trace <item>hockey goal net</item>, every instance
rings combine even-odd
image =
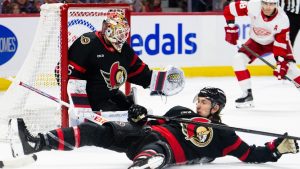
[[[68,101],[66,89],[67,85],[68,63],[67,54],[68,47],[83,33],[101,30],[103,18],[104,20],[108,13],[116,11],[116,9],[124,11],[125,15],[130,23],[129,5],[125,4],[60,4],[46,4],[42,5],[38,25],[32,45],[23,65],[17,75],[16,80],[21,81],[29,85],[64,101]],[[7,142],[8,136],[8,130],[7,126],[9,118],[23,118],[29,129],[35,134],[38,132],[45,132],[60,127],[64,127],[68,126],[68,116],[66,108],[53,101],[19,85],[14,81],[5,94],[1,97],[0,104],[0,142]],[[58,70],[59,74],[59,86],[55,77],[55,68],[58,62],[60,66]]]

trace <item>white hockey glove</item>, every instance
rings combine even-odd
[[[294,154],[299,152],[299,147],[297,141],[293,139],[290,139],[281,137],[276,139],[271,142],[266,143],[267,147],[273,152],[273,156],[278,159],[279,158],[280,158],[282,154],[292,153]],[[284,134],[287,135],[287,133]]]
[[[170,66],[165,69],[166,70],[160,71],[153,71],[150,85],[151,95],[160,94],[168,96],[171,96],[177,94],[181,91],[183,90],[185,83],[185,79],[184,74],[182,70],[173,66]]]

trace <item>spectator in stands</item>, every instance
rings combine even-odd
[[[115,0],[116,3],[125,3],[130,5],[130,11],[137,12],[142,12],[143,6],[142,1],[140,0]]]
[[[103,0],[103,3],[115,3],[115,0]]]
[[[34,3],[34,5],[36,9],[37,12],[40,12],[42,10],[40,8],[43,3],[41,0],[36,0]]]
[[[6,14],[6,12],[7,14],[9,9],[8,6],[10,2],[10,0],[4,0],[1,4],[1,12],[0,13]]]
[[[143,5],[142,0],[134,0],[132,4],[132,11],[137,12],[142,12],[143,10]]]
[[[192,0],[192,12],[200,12],[211,11],[212,9],[212,0]]]
[[[83,3],[81,1],[77,0],[64,0],[61,2],[66,3]]]
[[[33,0],[15,0],[14,2],[18,4],[20,8],[20,12],[23,13],[37,13],[38,11],[35,7],[34,3],[36,2]]]
[[[162,12],[161,4],[161,0],[143,0],[143,12]]]
[[[19,4],[15,3],[12,3],[8,4],[8,13],[13,14],[20,14],[21,12]]]
[[[59,3],[59,1],[57,0],[44,0],[44,3]]]

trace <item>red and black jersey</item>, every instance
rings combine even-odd
[[[244,162],[261,162],[276,161],[277,159],[273,157],[271,150],[265,146],[257,147],[254,145],[250,146],[245,142],[233,131],[218,129],[190,124],[179,123],[171,120],[172,121],[150,121],[151,126],[152,130],[160,134],[165,141],[169,144],[173,152],[174,158],[174,162],[178,164],[182,164],[199,159],[204,157],[208,157],[212,159],[229,155],[233,156]],[[180,106],[176,106],[168,111],[164,116],[180,118],[187,119],[194,121],[203,122],[210,122],[209,120],[201,117],[190,109]],[[216,121],[211,123],[217,123]]]
[[[289,60],[295,60],[292,52],[292,48],[290,44],[289,37],[290,25],[289,20],[286,14],[282,8],[278,7],[272,16],[267,16],[262,12],[261,8],[261,1],[257,0],[253,0],[248,2],[246,1],[242,1],[232,2],[224,8],[224,16],[227,23],[234,22],[235,18],[241,16],[247,16],[251,19],[249,34],[251,39],[255,41],[258,44],[260,44],[260,49],[265,49],[268,45],[272,45],[272,52],[275,57],[281,56]]]
[[[69,66],[69,78],[86,80],[87,84],[86,89],[92,109],[96,110],[100,109],[97,103],[108,100],[116,94],[120,86],[121,86],[127,81],[144,87],[145,88],[149,86],[151,80],[152,72],[144,62],[137,56],[132,48],[126,43],[124,44],[120,53],[118,52],[111,46],[106,43],[100,32],[89,32],[91,33],[86,33],[79,37],[71,46],[68,52]]]

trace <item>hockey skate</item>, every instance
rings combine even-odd
[[[235,99],[236,107],[237,108],[249,108],[254,107],[253,100],[252,90],[250,89],[248,89],[241,97],[236,100]]]
[[[163,154],[157,154],[152,156],[139,159],[138,159],[127,169],[162,169],[164,165],[165,157]]]
[[[41,150],[46,149],[45,139],[44,139],[43,135],[39,133],[38,136],[34,137],[28,130],[23,120],[24,119],[18,118],[16,119],[10,119],[9,124],[10,132],[13,132],[17,134],[18,136],[18,142],[11,140],[12,153],[13,157],[17,157],[21,155],[26,155],[41,151]],[[21,143],[21,149],[20,146],[15,145],[17,143]]]

